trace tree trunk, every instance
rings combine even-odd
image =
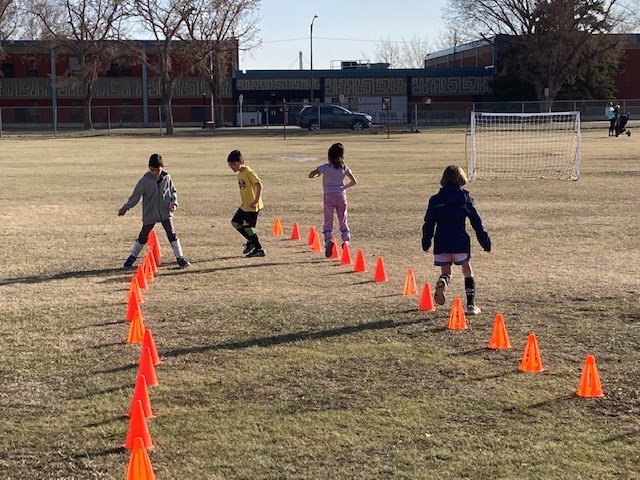
[[[164,115],[165,119],[166,134],[171,135],[174,133],[174,123],[172,113],[171,100],[170,98],[164,102],[162,106],[162,111]]]
[[[91,85],[87,84],[85,88],[84,108],[83,110],[84,130],[93,130],[92,116],[91,109],[93,94],[93,90]]]

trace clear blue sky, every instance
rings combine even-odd
[[[318,15],[313,25],[313,69],[329,69],[331,60],[356,60],[367,59],[375,62],[375,44],[382,38],[394,41],[409,40],[414,34],[433,43],[443,28],[441,14],[446,0],[329,0],[314,2],[307,0],[262,0],[260,14],[262,18],[259,23],[263,45],[249,53],[241,55],[240,68],[245,70],[268,69],[299,69],[298,52],[302,51],[304,69],[309,69],[310,35],[310,25],[314,15]]]

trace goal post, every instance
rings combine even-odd
[[[470,122],[469,153],[469,179],[512,178],[530,179],[541,178],[567,179],[578,180],[580,176],[581,144],[580,121],[580,112],[516,113],[472,112]]]

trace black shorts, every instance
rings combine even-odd
[[[233,223],[239,224],[243,226],[247,226],[253,228],[256,226],[259,212],[258,211],[252,212],[248,212],[241,210],[243,209],[238,209],[231,221]]]

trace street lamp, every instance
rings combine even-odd
[[[315,14],[310,25],[310,75],[311,79],[310,92],[310,104],[312,104],[314,99],[313,88],[313,26],[315,19],[319,17]]]

